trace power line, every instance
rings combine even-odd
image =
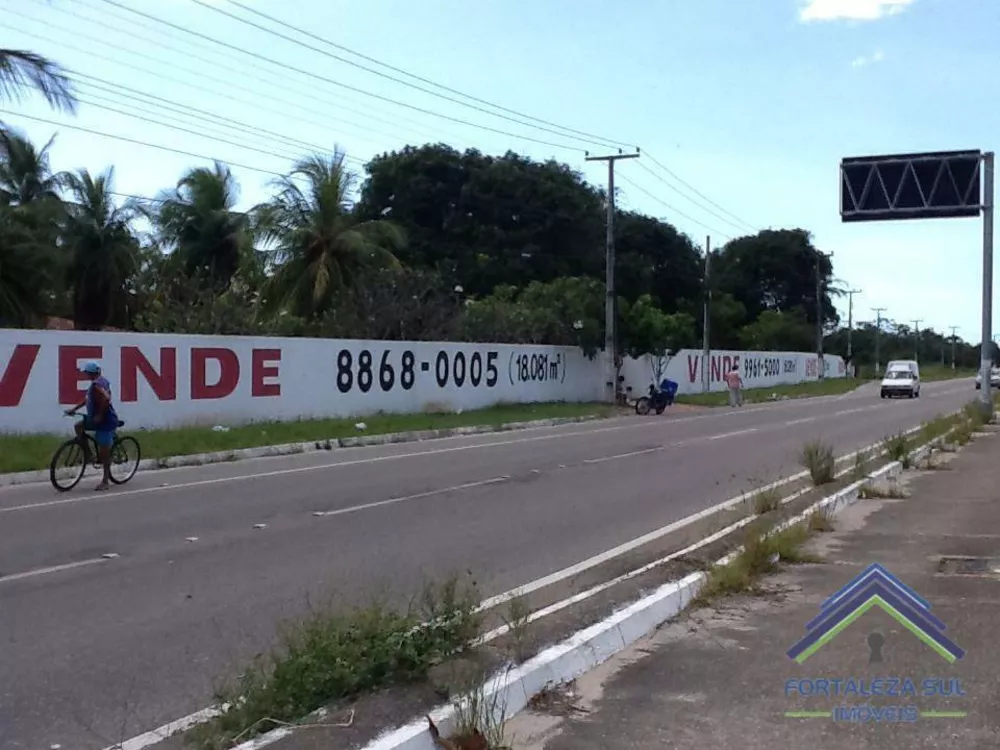
[[[552,127],[545,127],[509,117],[417,85],[308,44],[270,28],[239,16],[202,0],[191,0],[196,4],[232,19],[341,62],[381,77],[468,108],[521,125],[594,145],[616,148],[625,144],[596,136],[520,113],[433,82],[331,42],[316,35],[232,0],[225,0],[231,4],[308,37],[363,58],[421,81],[466,98]]]
[[[102,131],[17,112],[0,108],[0,113],[20,117],[38,122],[87,133],[105,138],[134,144],[199,159],[214,161],[221,161],[230,166],[279,177],[287,176],[275,171],[208,156],[124,136],[106,133]]]
[[[288,91],[287,81],[277,82],[257,76],[248,76],[244,67],[248,66],[271,75],[280,75],[269,68],[254,61],[236,57],[228,51],[216,49],[210,45],[196,39],[189,39],[169,30],[158,27],[143,20],[124,16],[114,9],[93,10],[98,13],[105,14],[109,11],[115,20],[143,29],[151,31],[158,36],[173,40],[185,46],[203,50],[227,60],[234,61],[240,66],[238,72],[243,79],[249,78]],[[403,122],[418,126],[412,129],[416,132],[434,139],[439,138],[441,133],[460,140],[464,137],[446,131],[438,130],[434,133],[430,133],[425,123],[377,108],[369,103],[362,103],[339,94],[336,102],[321,98],[320,101],[342,110],[394,127]],[[153,44],[170,52],[178,51],[159,39],[151,39],[131,31],[127,31],[109,25],[105,19],[97,21],[59,6],[53,10],[67,14],[93,24],[99,24],[102,29],[110,28],[128,36],[148,40]],[[184,50],[183,55],[202,60],[212,65],[218,64]],[[345,101],[354,103],[367,109],[363,111],[344,106]],[[290,90],[312,98],[316,97],[316,91],[305,92]],[[372,114],[372,111],[393,118],[389,120]],[[349,120],[340,120],[353,125]],[[392,137],[398,137],[388,133]]]
[[[714,234],[725,238],[731,241],[732,237],[686,214],[670,204],[653,194],[624,175],[619,175],[620,178],[633,187],[639,190],[655,201],[661,204],[678,215],[689,220]]]
[[[171,124],[152,118],[128,112],[113,106],[103,105],[78,96],[81,103],[135,119],[193,135],[246,150],[256,152],[274,158],[283,158],[293,162],[297,158],[284,153],[277,153],[263,149],[210,135],[193,129]]]
[[[744,231],[743,227],[729,219],[720,213],[704,206],[688,196],[678,188],[672,185],[655,172],[647,167],[640,163],[637,165],[650,175],[687,200],[691,201],[694,205],[712,215],[740,232]]]
[[[727,210],[699,191],[692,185],[684,180],[678,175],[662,164],[646,151],[643,151],[644,155],[655,165],[686,187],[719,210],[731,217],[744,226],[749,227],[754,226]]]
[[[126,6],[115,0],[100,0],[103,2],[211,42],[280,67],[330,84],[422,113],[461,124],[513,138],[532,142],[560,149],[579,151],[578,147],[563,143],[558,143],[495,128],[448,115],[362,89],[287,63],[282,62],[257,53],[245,50],[221,40]]]
[[[70,77],[79,83],[112,93],[123,98],[136,101],[136,96],[158,102],[155,106],[160,106],[180,112],[187,110],[195,114],[190,117],[198,116],[217,120],[236,130],[240,130],[250,133],[255,133],[285,141],[292,146],[322,152],[326,150],[318,145],[292,138],[270,130],[251,125],[247,125],[225,117],[162,97],[108,81],[97,77],[79,73],[73,73]],[[130,96],[120,93],[112,86],[125,91],[132,92],[135,96]],[[109,84],[104,86],[99,84]]]
[[[115,58],[88,50],[68,42],[61,41],[8,24],[5,26],[26,35],[59,45],[63,48],[75,50],[92,58],[102,59],[133,70],[139,70],[159,78],[177,83],[249,106],[270,111],[286,117],[288,112],[276,109],[224,93],[193,84],[188,81],[141,66],[133,62],[124,62]],[[395,139],[398,135],[383,132],[366,125],[330,115],[322,111],[310,108],[293,101],[270,95],[271,100],[330,120],[343,122],[366,131]],[[259,91],[238,84],[170,63],[171,68],[205,79],[257,96]],[[150,55],[132,50],[125,50],[130,54],[163,65],[165,61]],[[23,16],[28,19],[73,34],[72,30],[29,16]],[[303,121],[324,129],[329,128],[329,123],[303,118]],[[117,45],[96,38],[97,43],[121,51]],[[374,143],[369,137],[360,134],[359,139]],[[244,77],[242,71],[229,68],[235,73]],[[214,61],[205,61],[210,64],[219,67]],[[196,59],[205,59],[192,56]]]

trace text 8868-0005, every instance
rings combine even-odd
[[[495,387],[499,377],[497,362],[499,355],[497,351],[475,352],[438,350],[431,358],[419,360],[413,351],[388,349],[377,351],[362,349],[355,353],[348,349],[340,349],[336,359],[336,380],[339,391],[345,394],[356,390],[366,394],[376,388],[388,393],[398,389],[409,391],[419,382],[430,381],[440,387]]]

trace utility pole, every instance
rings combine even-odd
[[[951,368],[954,372],[956,369],[956,334],[957,326],[949,326],[952,333],[951,338]]]
[[[877,379],[881,373],[880,360],[880,340],[881,318],[881,313],[887,309],[883,307],[881,308],[871,308],[876,314],[875,353],[875,375]]]
[[[919,332],[919,323],[922,322],[922,319],[914,319],[915,329],[915,360],[919,363],[919,347],[920,343]]]
[[[847,361],[853,365],[852,335],[853,329],[853,296],[859,293],[863,290],[857,289],[845,291],[849,298],[848,321],[847,346]]]
[[[821,280],[820,258],[825,256],[822,252],[817,251],[815,270],[816,318],[816,341],[818,365],[818,379],[823,380],[825,376],[825,365],[823,351],[823,312]]]
[[[704,293],[703,316],[703,345],[702,368],[702,387],[704,393],[708,393],[710,389],[710,322],[711,300],[710,269],[711,245],[710,235],[706,239],[704,269]]]
[[[605,355],[607,359],[609,398],[610,403],[616,403],[618,391],[618,373],[616,343],[616,297],[614,281],[615,269],[614,229],[615,207],[614,169],[616,161],[622,159],[639,158],[638,148],[635,154],[623,154],[620,149],[618,154],[605,156],[590,156],[588,151],[585,155],[586,161],[606,161],[608,166],[607,230],[606,239],[606,294],[605,317]]]

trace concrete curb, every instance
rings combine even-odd
[[[695,572],[680,580],[663,585],[650,594],[613,614],[605,620],[578,632],[565,641],[545,650],[520,666],[494,676],[485,684],[482,702],[493,707],[494,719],[509,719],[524,709],[532,697],[545,688],[572,680],[597,666],[683,611],[698,594],[709,578],[706,572]],[[891,462],[866,477],[819,501],[799,515],[776,527],[772,533],[807,521],[812,513],[819,511],[835,514],[858,499],[860,488],[872,480],[898,475],[903,469],[901,462]],[[425,720],[421,719],[384,734],[365,746],[362,750],[437,750]],[[453,706],[442,706],[430,713],[444,736],[455,729],[455,710]],[[919,447],[909,454],[914,463],[928,453],[930,444]],[[715,563],[722,566],[734,559],[742,550],[736,549]],[[269,743],[247,744],[235,750],[251,750]]]
[[[195,454],[174,456],[141,460],[138,469],[144,471],[197,466],[268,457],[276,457],[308,453],[324,450],[375,446],[495,433],[555,426],[600,420],[605,417],[590,415],[505,423],[494,425],[477,425],[416,431],[362,435],[352,437],[323,439],[309,442],[291,443]],[[35,470],[22,472],[0,474],[0,487],[49,481],[49,470]],[[134,434],[141,444],[141,431]]]

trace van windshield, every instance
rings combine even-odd
[[[912,374],[907,370],[894,370],[886,373],[886,379],[907,380],[912,378]]]

